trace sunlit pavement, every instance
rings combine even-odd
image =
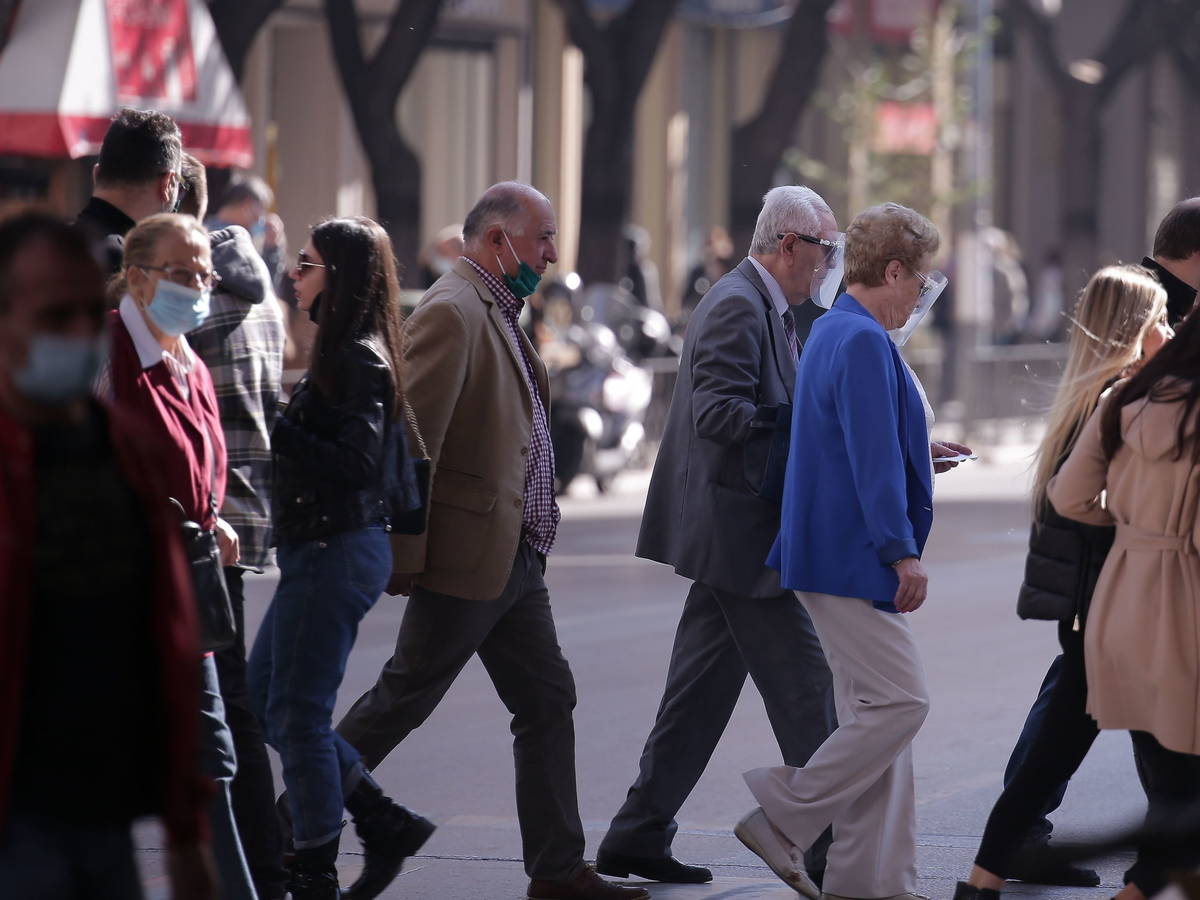
[[[1056,646],[1053,624],[1018,621],[1014,611],[1027,537],[1028,446],[1012,443],[980,449],[983,458],[936,479],[937,519],[925,558],[931,579],[930,600],[910,619],[921,645],[932,695],[932,711],[915,745],[918,809],[920,893],[949,899],[955,879],[967,873],[1010,750]],[[561,642],[576,677],[579,700],[576,715],[579,792],[590,857],[635,774],[639,752],[658,705],[672,639],[687,583],[666,568],[631,557],[648,473],[622,475],[609,494],[598,498],[586,483],[563,500],[563,530],[547,571]],[[439,830],[383,897],[390,898],[522,898],[525,884],[516,819],[508,717],[480,665],[472,661],[429,721],[409,737],[375,773],[392,795],[438,822]],[[705,775],[681,812],[674,848],[679,859],[712,866],[717,877],[711,886],[649,886],[655,898],[783,899],[796,896],[731,835],[734,822],[753,804],[740,773],[780,759],[754,686],[749,684]],[[1103,734],[1054,817],[1064,837],[1101,834],[1140,815],[1144,806],[1124,734]],[[364,622],[340,698],[339,713],[370,685],[392,648],[404,601],[385,596]],[[1117,892],[1129,855],[1101,861],[1101,888],[1060,890],[1012,883],[1012,894],[1060,898],[1103,898]],[[167,897],[158,834],[150,829],[141,834],[149,897]],[[248,580],[250,629],[256,628],[275,582],[268,576]],[[352,882],[362,861],[352,827],[346,828],[339,864],[344,885]]]

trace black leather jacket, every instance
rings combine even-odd
[[[347,346],[340,361],[341,397],[329,398],[306,376],[295,387],[288,405],[276,423],[271,436],[274,465],[273,504],[275,541],[278,545],[301,542],[387,522],[389,512],[386,461],[390,456],[389,441],[396,440],[390,425],[394,394],[392,373],[380,346],[373,338],[360,338]]]

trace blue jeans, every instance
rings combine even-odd
[[[293,845],[298,849],[319,846],[339,837],[345,796],[361,780],[363,769],[358,752],[332,730],[332,717],[336,698],[357,633],[358,624],[375,603],[391,573],[391,543],[382,527],[370,527],[318,540],[279,546],[277,559],[282,578],[258,632],[248,664],[249,698],[265,730],[267,741],[280,753],[293,821]]]

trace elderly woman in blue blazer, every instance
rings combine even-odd
[[[760,805],[739,823],[735,833],[795,890],[816,900],[820,894],[804,873],[802,853],[832,821],[834,836],[824,881],[825,897],[906,898],[915,890],[915,813],[911,743],[926,716],[928,702],[922,662],[904,614],[917,610],[926,599],[927,581],[920,557],[932,523],[932,467],[926,405],[920,387],[900,356],[894,338],[907,335],[913,316],[928,309],[931,289],[944,285],[944,277],[928,270],[940,240],[936,228],[915,211],[890,203],[864,210],[851,224],[845,236],[846,291],[813,326],[798,368],[780,534],[768,560],[810,614],[833,673],[839,726],[801,769],[785,766],[752,770],[743,776]]]

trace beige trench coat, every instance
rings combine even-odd
[[[1088,684],[1088,711],[1103,729],[1148,731],[1168,750],[1200,754],[1200,468],[1193,464],[1190,440],[1180,460],[1173,458],[1182,403],[1151,403],[1143,399],[1127,405],[1122,413],[1123,444],[1110,463],[1105,460],[1100,443],[1100,418],[1106,402],[1091,417],[1064,466],[1047,487],[1049,499],[1060,514],[1090,524],[1116,524],[1116,538],[1095,590],[1085,635],[1085,654]]]

